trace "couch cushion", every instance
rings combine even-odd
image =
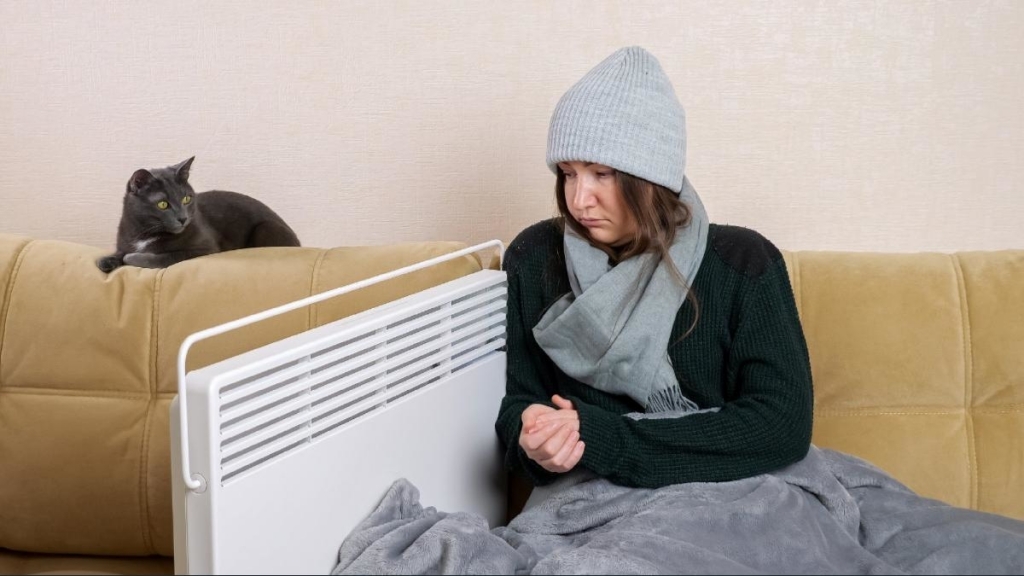
[[[970,369],[967,374],[966,401],[969,408],[967,413],[974,453],[975,486],[972,505],[984,510],[998,511],[1024,519],[1024,387],[1024,256],[1021,252],[996,254],[973,252],[958,255],[965,296],[965,315],[968,328]]]
[[[268,248],[234,251],[188,261],[160,271],[125,267],[105,276],[93,262],[103,251],[81,245],[0,235],[0,463],[0,547],[31,552],[120,555],[173,554],[170,493],[169,404],[176,392],[175,360],[181,341],[191,332],[452,251],[463,245],[441,242],[324,250],[311,248]],[[190,370],[480,269],[478,258],[466,257],[332,300],[306,310],[300,310],[197,344],[188,358]]]
[[[894,475],[920,494],[960,506],[989,511],[1024,519],[1024,501],[1019,492],[1024,483],[1024,297],[1024,250],[953,254],[871,254],[804,252],[785,254],[810,351],[815,390],[814,443],[863,457]]]

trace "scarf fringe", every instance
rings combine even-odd
[[[700,409],[698,405],[684,395],[678,386],[674,386],[658,391],[648,397],[645,412],[649,413],[672,412],[682,414],[696,411]]]

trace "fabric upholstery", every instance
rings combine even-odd
[[[1024,257],[1024,250],[944,254],[868,254],[805,252],[786,254],[787,262],[808,343],[815,386],[814,444],[850,452],[878,465],[921,494],[957,505],[1024,519]]]

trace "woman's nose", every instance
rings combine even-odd
[[[596,198],[590,186],[584,181],[577,182],[577,183],[573,201],[575,208],[580,209],[591,207],[595,204]]]

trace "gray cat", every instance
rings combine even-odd
[[[117,235],[116,252],[97,261],[99,269],[108,273],[123,265],[151,268],[162,268],[188,259],[219,252],[243,248],[273,246],[299,246],[300,242],[291,228],[272,210],[260,201],[242,194],[225,191],[209,191],[196,194],[188,182],[189,170],[194,157],[177,165],[153,170],[138,169],[128,181]]]

